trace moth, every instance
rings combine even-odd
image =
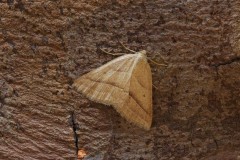
[[[118,113],[128,121],[146,130],[150,129],[152,122],[152,75],[150,66],[147,60],[146,51],[144,50],[136,52],[127,48],[122,44],[125,49],[132,52],[132,54],[126,54],[119,57],[109,62],[98,68],[91,71],[75,80],[73,84],[75,88],[89,99],[95,102],[113,106]],[[111,53],[104,51],[106,53],[111,54]]]

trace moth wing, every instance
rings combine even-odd
[[[128,97],[128,93],[130,82],[131,75],[133,68],[133,64],[135,60],[135,55],[133,54],[128,54],[119,57],[94,70],[80,77],[75,81],[73,85],[77,90],[83,94],[88,98],[93,101],[107,105],[119,106],[119,105],[124,103]]]
[[[121,106],[117,106],[116,109],[124,117],[129,121],[144,129],[149,130],[151,126],[152,122],[152,78],[151,69],[148,63],[146,58],[140,58],[135,61],[137,61],[130,78],[129,95],[127,99],[123,105]]]
[[[117,58],[102,66],[82,76],[75,81],[73,85],[75,87],[88,98],[93,101],[107,105],[112,105],[122,117],[131,122],[144,129],[149,130],[151,126],[152,120],[152,79],[151,70],[146,58],[139,56],[136,54],[129,54]]]

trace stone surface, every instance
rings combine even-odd
[[[236,0],[200,0],[196,1],[186,0],[151,0],[147,1],[121,0],[41,1],[11,0],[0,0],[0,7],[0,159],[76,159],[78,149],[86,159],[136,159],[140,160],[199,159],[240,159],[240,62],[240,3]],[[122,52],[118,39],[134,50],[147,50],[148,56],[157,61],[161,61],[160,54],[170,65],[166,68],[161,68],[152,64],[153,82],[160,90],[153,90],[153,124],[150,131],[144,131],[130,124],[120,117],[112,107],[94,103],[89,101],[71,87],[73,80],[79,76],[109,61],[115,57],[100,52],[98,48],[104,48],[113,52]]]

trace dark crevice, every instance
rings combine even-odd
[[[67,50],[63,36],[61,32],[62,31],[57,31],[56,34],[59,39],[60,37],[62,48],[63,46],[64,51],[68,51]]]
[[[15,5],[16,8],[20,8],[19,9],[22,13],[25,9],[24,3],[20,0],[17,0],[17,3]]]
[[[214,64],[210,66],[217,67],[227,65],[228,65],[235,62],[240,61],[240,57],[236,57],[228,61],[215,64]]]
[[[76,117],[74,111],[71,112],[70,121],[73,131],[74,135],[74,141],[76,150],[76,154],[77,154],[79,149],[78,146],[78,136],[76,130],[77,132],[77,124],[75,118],[76,120]]]
[[[214,137],[213,140],[216,146],[216,150],[217,148],[218,150],[219,146],[217,141]]]
[[[14,4],[14,0],[7,0],[7,4],[10,6],[12,6]]]

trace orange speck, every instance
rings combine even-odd
[[[78,152],[78,159],[81,160],[82,159],[87,155],[85,150],[83,149],[79,149]]]

